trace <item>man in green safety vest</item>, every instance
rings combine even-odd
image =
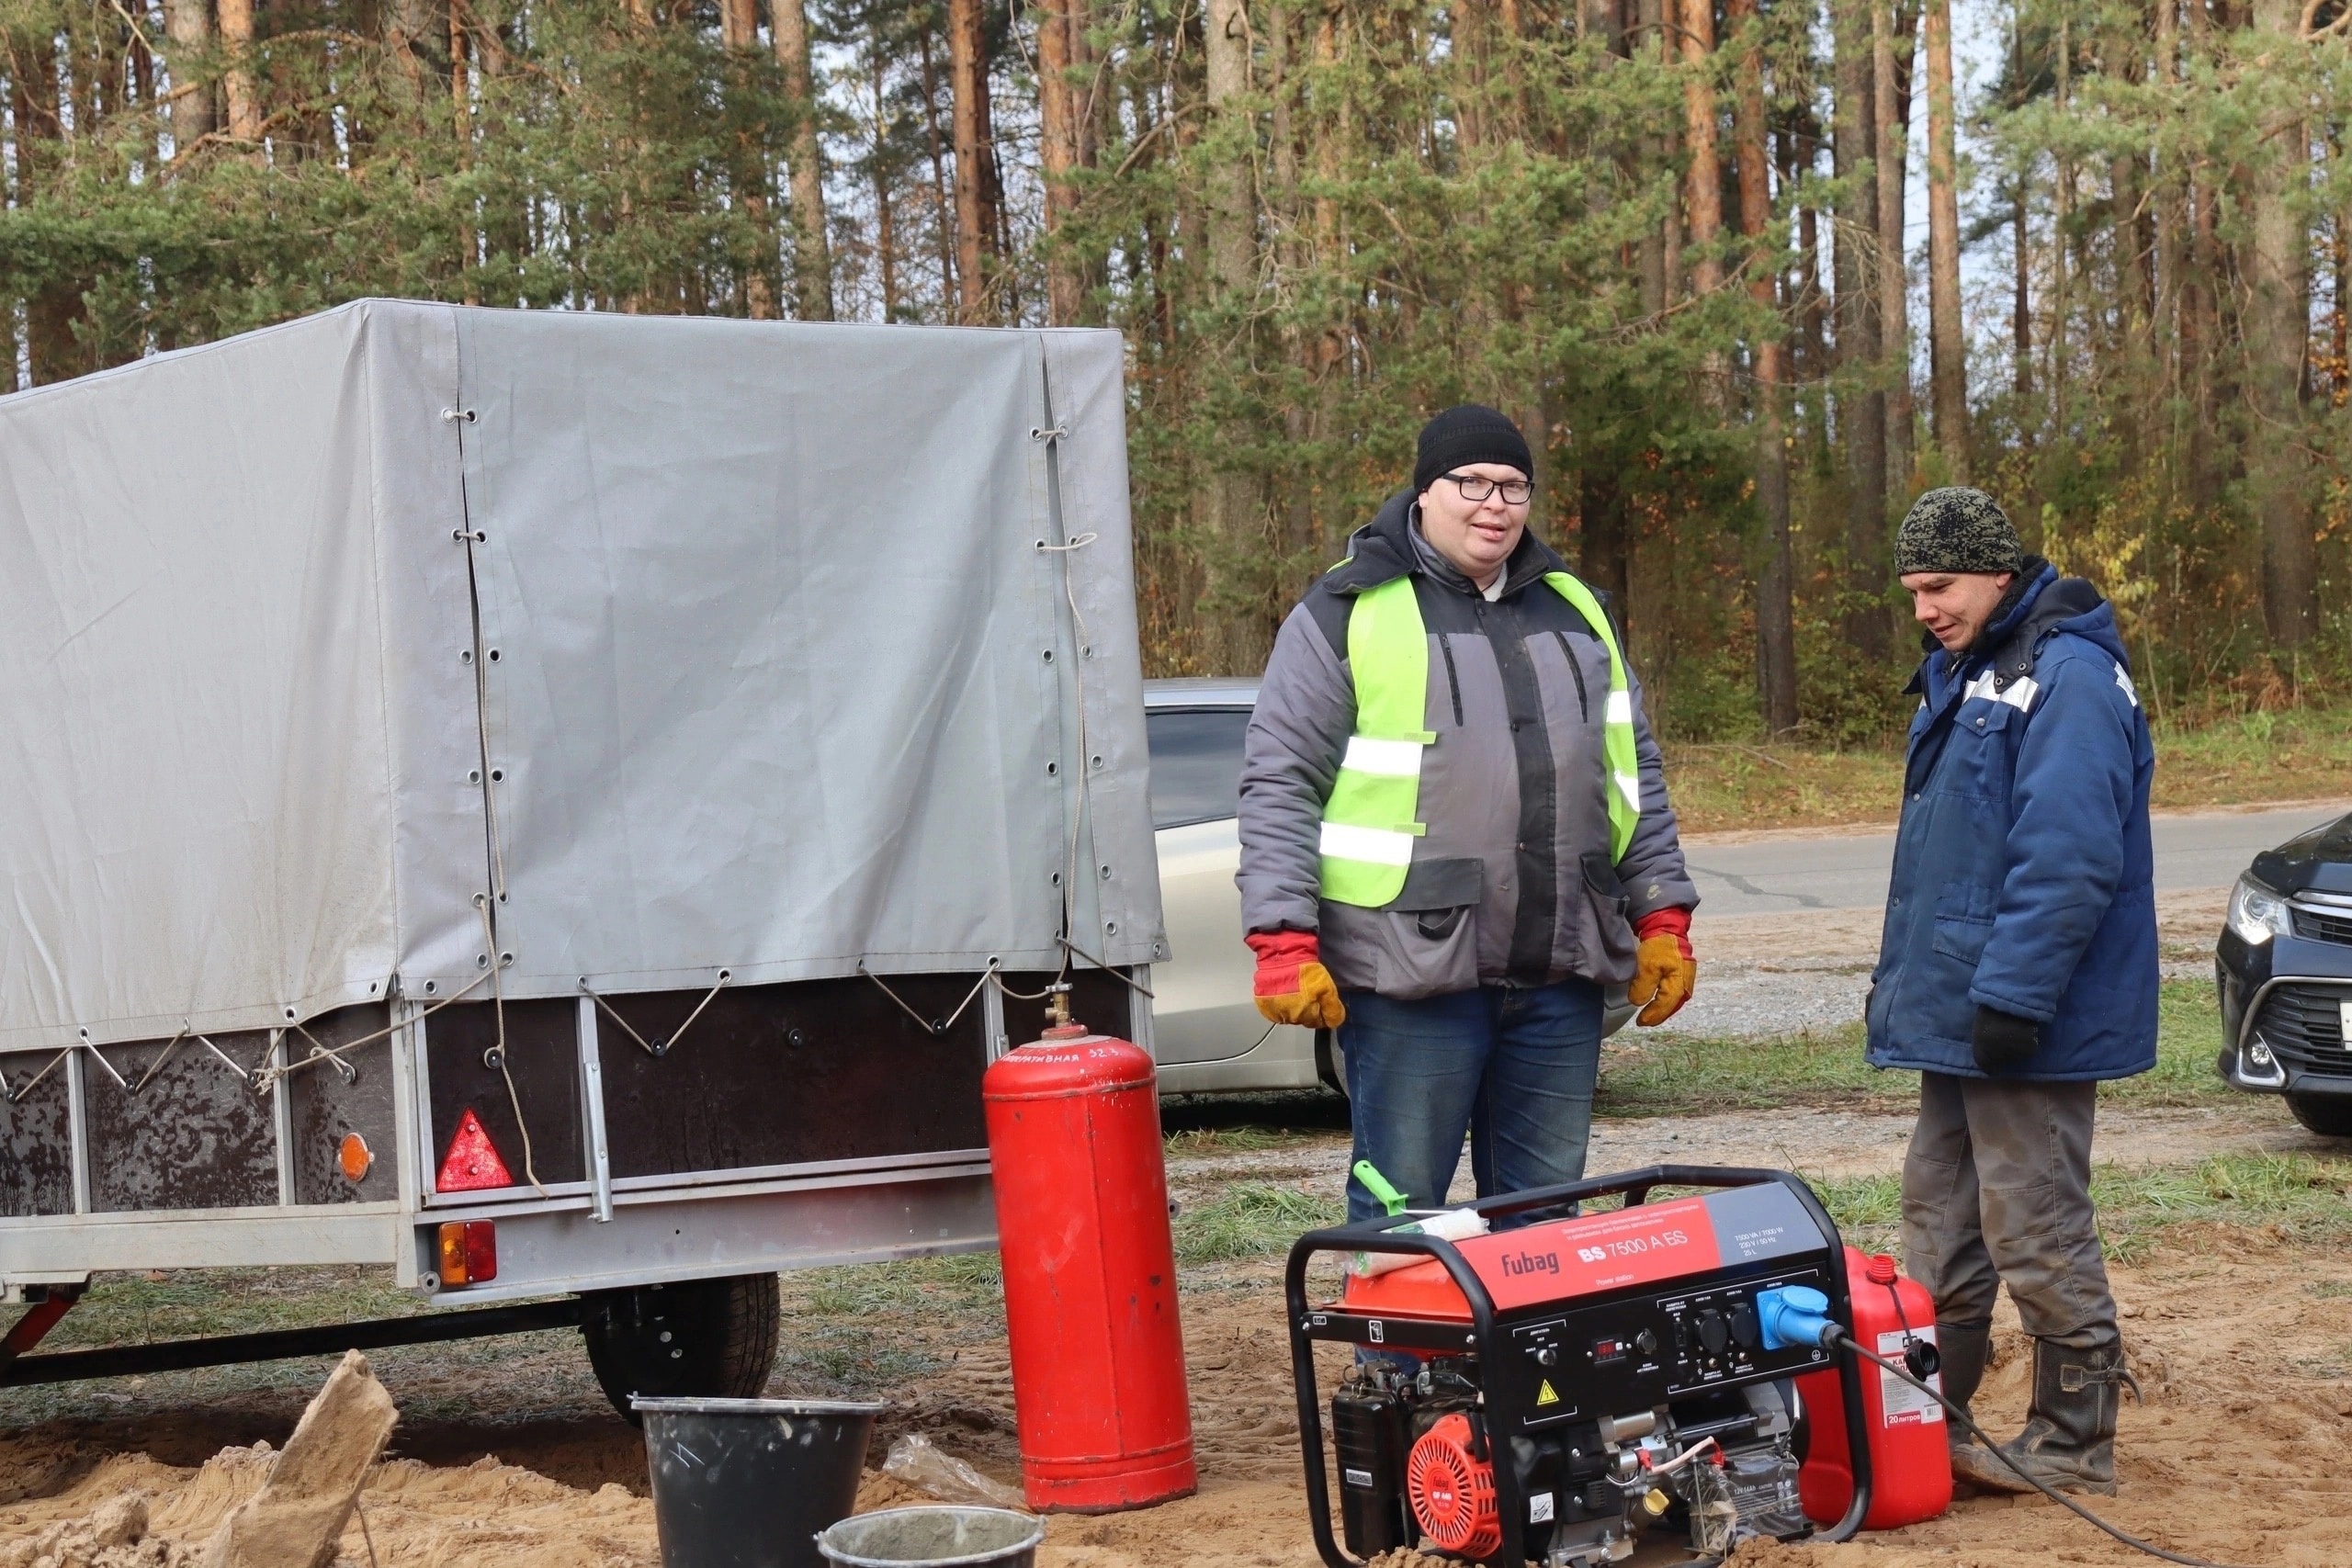
[[[1438,414],[1420,433],[1413,483],[1351,537],[1348,558],[1317,581],[1280,630],[1250,728],[1240,795],[1238,880],[1261,1011],[1272,1021],[1338,1031],[1352,1111],[1355,1160],[1370,1160],[1417,1209],[1443,1205],[1467,1132],[1480,1195],[1571,1181],[1583,1174],[1608,987],[1624,984],[1644,1024],[1662,1023],[1689,998],[1695,977],[1689,919],[1696,901],[1633,672],[1603,604],[1526,530],[1534,461],[1518,427],[1497,411],[1469,404]],[[1373,1193],[1351,1179],[1351,1219],[1383,1212]]]

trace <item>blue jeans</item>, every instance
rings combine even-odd
[[[1396,1001],[1364,990],[1342,993],[1347,1017],[1339,1032],[1351,1106],[1354,1160],[1369,1160],[1416,1210],[1444,1207],[1466,1133],[1471,1136],[1473,1174],[1478,1197],[1574,1181],[1584,1174],[1603,1023],[1603,991],[1592,983],[1573,979],[1541,987],[1498,986],[1411,1001]],[[1349,1219],[1359,1220],[1383,1213],[1382,1205],[1351,1176],[1347,1188]]]

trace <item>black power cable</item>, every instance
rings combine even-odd
[[[1948,1415],[2030,1486],[2115,1540],[2140,1551],[2188,1568],[2234,1568],[2227,1564],[2165,1549],[2126,1532],[2027,1472],[2017,1461],[1974,1423],[1965,1411],[1902,1364],[1883,1359],[1861,1347],[1841,1330],[1835,1335],[1835,1343],[1934,1398]]]

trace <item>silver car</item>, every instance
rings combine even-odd
[[[1256,1010],[1252,992],[1254,956],[1244,943],[1238,886],[1238,801],[1245,734],[1259,686],[1254,679],[1208,678],[1147,681],[1146,707],[1151,765],[1150,787],[1165,921],[1173,959],[1153,965],[1153,1028],[1161,1091],[1166,1094],[1307,1089],[1321,1083],[1344,1094],[1344,1069],[1329,1032],[1268,1024]],[[1620,987],[1611,991],[1604,1032],[1614,1033],[1632,1015]]]

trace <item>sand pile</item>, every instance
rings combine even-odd
[[[109,1499],[85,1519],[53,1525],[36,1537],[0,1545],[0,1568],[179,1568],[189,1560],[182,1547],[148,1532],[148,1513],[144,1497],[132,1493]]]

